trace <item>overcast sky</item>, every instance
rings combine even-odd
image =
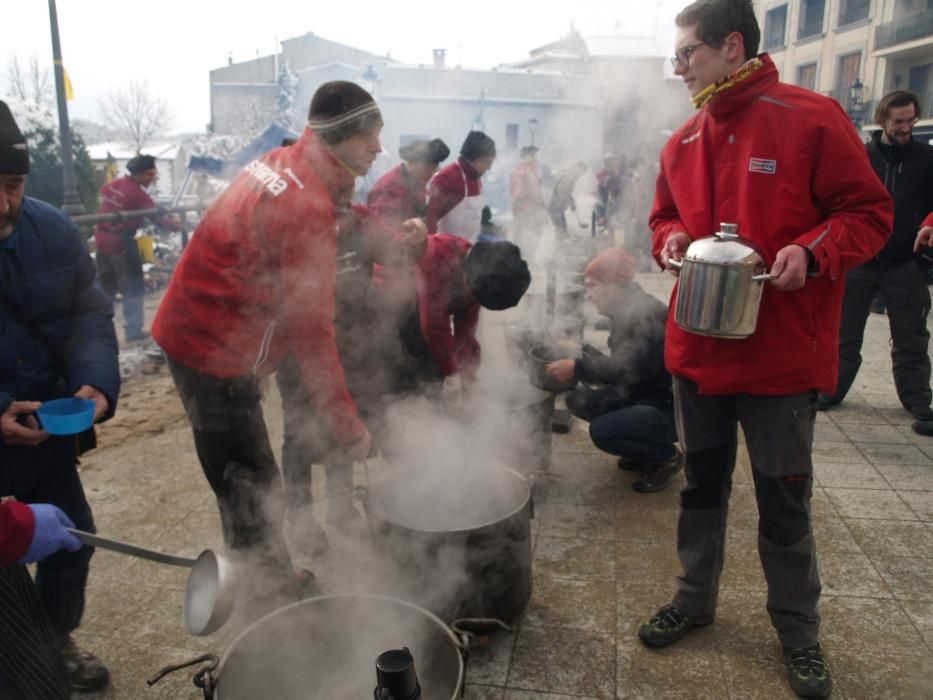
[[[319,36],[410,63],[431,63],[433,48],[447,48],[447,65],[484,68],[525,58],[530,50],[563,37],[573,23],[584,35],[618,34],[640,36],[658,35],[665,52],[673,48],[673,17],[688,0],[552,0],[535,3],[524,0],[465,0],[459,3],[442,0],[347,0],[325,1],[269,0],[248,3],[237,0],[163,0],[145,4],[135,0],[57,0],[57,10],[64,63],[74,86],[75,100],[69,103],[70,117],[101,121],[99,107],[101,96],[133,79],[146,78],[152,90],[170,101],[175,131],[202,131],[209,120],[209,70],[225,65],[230,54],[235,62],[273,53],[279,41],[311,31]],[[48,3],[41,0],[20,0],[11,14],[15,21],[6,24],[0,51],[0,95],[6,92],[6,66],[14,55],[24,62],[34,55],[46,66],[52,65]]]

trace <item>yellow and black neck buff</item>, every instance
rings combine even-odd
[[[700,109],[708,103],[716,96],[726,91],[746,79],[761,67],[764,64],[760,58],[756,57],[746,62],[734,73],[708,86],[691,98],[691,102],[696,109]]]

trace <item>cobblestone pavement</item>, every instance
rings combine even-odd
[[[616,469],[615,460],[591,447],[585,425],[575,420],[570,434],[554,436],[551,475],[537,480],[534,528],[534,591],[531,603],[511,633],[500,632],[469,658],[467,697],[485,700],[600,698],[790,698],[777,643],[765,612],[765,585],[756,553],[756,510],[746,454],[740,453],[732,501],[726,565],[716,623],[663,650],[646,650],[636,639],[636,627],[671,596],[678,569],[674,543],[680,474],[671,488],[656,494],[637,494],[628,487],[636,476]],[[871,315],[866,335],[864,364],[846,403],[817,417],[813,517],[823,583],[823,642],[836,675],[835,699],[931,698],[933,689],[933,440],[912,433],[909,416],[898,404],[891,377],[886,317]],[[101,534],[186,555],[220,545],[219,524],[213,499],[196,460],[188,427],[164,371],[128,381],[121,417],[101,431],[104,446],[84,463],[83,478]],[[78,641],[105,659],[112,672],[112,686],[98,698],[199,698],[188,671],[175,674],[148,688],[144,680],[161,667],[210,651],[222,653],[237,634],[233,625],[208,638],[188,638],[180,621],[185,571],[98,550],[93,560],[87,608]],[[335,573],[355,555],[335,540],[328,560],[316,565],[324,591],[344,590]],[[644,274],[641,283],[664,299],[671,281],[661,274]],[[269,401],[266,411],[276,445],[280,440],[278,401]]]

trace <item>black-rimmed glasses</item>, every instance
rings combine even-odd
[[[680,65],[685,67],[689,65],[690,58],[694,51],[701,46],[707,45],[706,41],[698,43],[677,49],[674,56],[670,58],[671,64],[675,69]]]

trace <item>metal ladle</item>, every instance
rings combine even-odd
[[[168,554],[126,543],[79,530],[69,528],[69,532],[73,534],[84,544],[168,565],[190,568],[185,590],[184,619],[186,631],[193,636],[201,636],[213,633],[226,622],[233,610],[236,594],[235,577],[232,564],[227,558],[209,549],[204,550],[196,559]]]

